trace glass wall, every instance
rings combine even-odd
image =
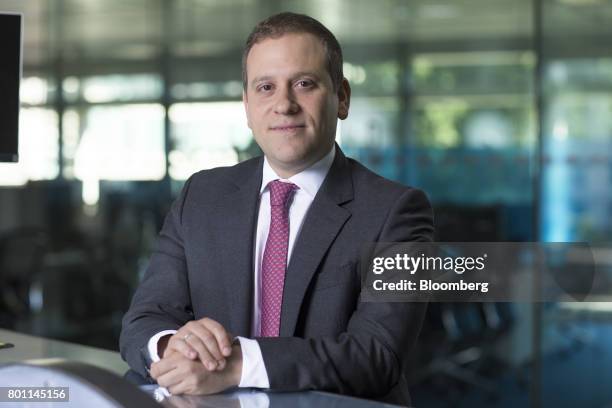
[[[612,159],[612,53],[606,45],[612,43],[612,29],[608,21],[612,14],[612,4],[608,2],[579,2],[546,0],[542,2],[541,82],[542,102],[541,126],[542,130],[540,232],[542,241],[557,242],[588,242],[595,250],[597,281],[609,283],[612,279],[612,265],[609,261],[609,245],[612,235]],[[612,391],[604,379],[612,378],[612,361],[609,350],[612,327],[612,309],[607,298],[605,302],[563,302],[542,305],[540,319],[539,347],[541,364],[537,373],[540,387],[539,400],[541,406],[582,406],[595,407],[606,406],[612,398]],[[582,373],[568,378],[569,367],[573,373]]]
[[[185,180],[192,174],[202,169],[237,164],[240,160],[240,153],[247,151],[253,140],[251,132],[247,125],[244,109],[242,102],[219,102],[199,103],[177,103],[172,106],[169,113],[172,129],[172,149],[169,154],[170,166],[169,171],[172,178],[178,180]]]
[[[231,165],[261,154],[248,127],[242,102],[241,53],[246,36],[257,21],[282,9],[307,13],[324,22],[338,37],[344,49],[344,72],[352,87],[350,116],[338,125],[337,140],[344,152],[383,176],[424,189],[435,207],[438,241],[584,241],[602,246],[612,239],[612,52],[612,4],[601,0],[407,1],[292,0],[170,1],[0,0],[0,9],[25,14],[24,67],[21,91],[20,164],[0,164],[0,279],[21,298],[10,304],[0,298],[0,326],[116,349],[121,317],[146,266],[163,218],[186,178],[198,170]],[[560,302],[546,305],[516,304],[473,305],[467,308],[445,304],[431,305],[409,374],[416,406],[603,406],[612,396],[603,378],[612,378],[612,349],[609,345],[611,308]],[[33,263],[14,263],[6,249]],[[12,269],[9,282],[1,271]],[[600,258],[610,259],[604,248]]]
[[[484,206],[497,205],[530,208],[533,201],[532,192],[529,187],[533,176],[533,162],[536,138],[534,122],[534,101],[533,96],[534,56],[530,50],[469,51],[461,52],[445,52],[415,55],[413,62],[414,66],[415,96],[412,109],[414,139],[411,144],[413,166],[410,167],[410,181],[423,187],[436,202]],[[455,174],[461,174],[464,178],[461,183],[456,183]],[[528,227],[521,238],[528,239],[530,231]]]
[[[59,175],[59,142],[58,119],[57,113],[50,104],[55,94],[55,83],[52,79],[33,72],[32,75],[23,79],[20,88],[20,98],[22,105],[19,124],[20,133],[19,144],[20,161],[16,164],[0,164],[0,186],[16,186],[23,185],[29,180],[53,180]]]

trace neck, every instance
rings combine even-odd
[[[296,167],[289,168],[281,167],[270,162],[270,166],[274,171],[277,175],[283,179],[288,179],[293,176],[301,172],[310,166],[312,163],[308,164],[304,166]]]

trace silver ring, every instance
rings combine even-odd
[[[186,342],[187,342],[187,341],[193,334],[191,333],[186,334],[185,336],[183,336],[182,340]]]

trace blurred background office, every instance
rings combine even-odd
[[[612,1],[605,0],[149,0],[0,0],[0,11],[22,12],[25,17],[24,53],[20,122],[20,163],[0,164],[0,327],[116,350],[121,318],[142,275],[165,213],[187,177],[197,170],[236,163],[259,154],[245,119],[241,102],[241,53],[243,42],[254,24],[270,14],[286,10],[310,14],[328,26],[339,38],[345,53],[344,71],[353,88],[350,117],[338,127],[338,140],[344,152],[386,177],[424,189],[434,204],[439,241],[582,241],[604,246],[612,239]],[[602,407],[612,403],[612,307],[607,303],[572,304],[559,302],[542,304],[436,304],[430,307],[421,340],[410,367],[415,406],[511,406]]]

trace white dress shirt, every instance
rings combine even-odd
[[[269,182],[276,180],[291,182],[297,186],[289,211],[289,234],[287,264],[289,264],[294,245],[299,234],[309,208],[324,180],[330,168],[335,156],[335,145],[328,154],[308,168],[288,179],[283,179],[277,175],[268,162],[267,158],[264,158],[262,181],[260,192],[260,203],[254,247],[254,288],[251,336],[255,337],[260,336],[261,330],[261,265],[266,242],[268,235],[271,215],[270,204]],[[269,380],[259,345],[256,340],[239,336],[243,360],[242,373],[239,387],[269,388]],[[157,344],[160,338],[169,334],[174,334],[176,330],[165,330],[152,337],[148,343],[148,351],[153,361],[160,361],[157,352]]]

